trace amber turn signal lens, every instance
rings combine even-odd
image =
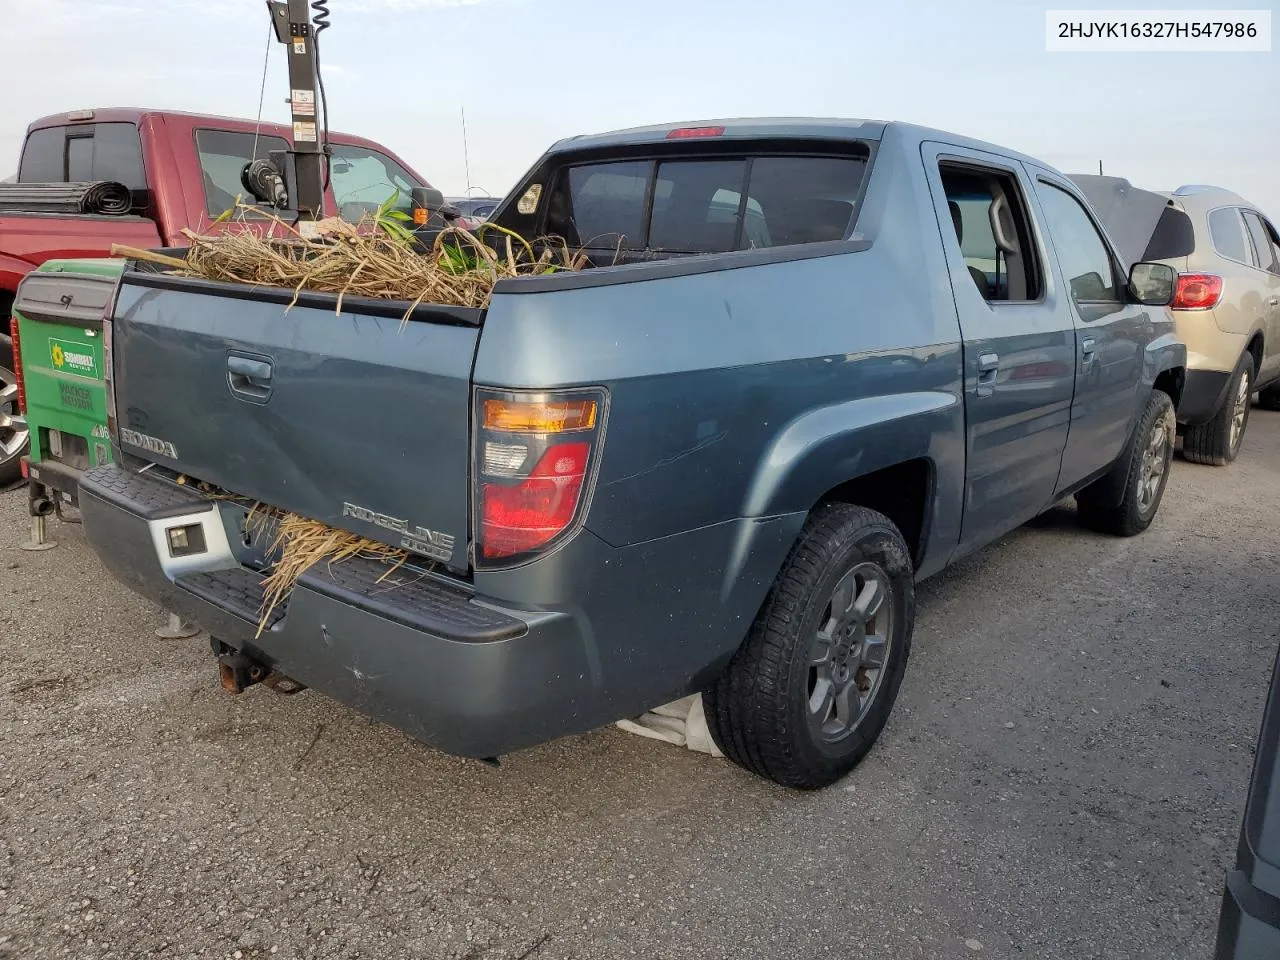
[[[424,208],[418,207],[413,210],[413,221],[415,225],[422,226],[428,224],[429,215],[429,211]]]
[[[593,400],[567,400],[540,402],[497,400],[484,400],[483,424],[485,428],[500,431],[518,433],[547,433],[552,434],[594,429],[597,419],[597,402]]]

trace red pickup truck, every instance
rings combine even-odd
[[[8,417],[16,414],[15,360],[8,332],[10,309],[18,283],[24,275],[48,259],[106,257],[113,242],[146,248],[184,246],[183,228],[210,231],[224,228],[212,222],[245,192],[239,177],[246,162],[289,147],[292,129],[284,125],[150,109],[114,108],[71,112],[42,118],[29,125],[17,173],[18,183],[116,181],[132,192],[133,210],[127,215],[116,216],[34,213],[0,207],[0,485],[15,478],[26,434]],[[358,137],[331,132],[330,186],[326,194],[327,212],[355,222],[396,192],[404,213],[412,214],[411,190],[430,184],[384,145]]]

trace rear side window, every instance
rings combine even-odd
[[[35,131],[29,136],[22,157],[19,176],[20,182],[78,182],[107,180],[122,183],[136,193],[147,189],[138,128],[132,123],[112,122],[48,128]]]
[[[1031,240],[1025,202],[1015,177],[1007,172],[974,165],[943,162],[938,166],[952,224],[968,275],[984,299],[990,302],[1036,300],[1040,298],[1039,265],[1035,248]]]
[[[269,158],[272,151],[288,150],[288,143],[281,137],[220,130],[201,129],[196,131],[195,136],[204,189],[207,213],[215,217],[235,207],[237,197],[244,197],[247,202],[252,202],[241,182],[243,167],[254,159]]]
[[[1209,213],[1208,220],[1211,240],[1217,253],[1228,259],[1243,263],[1250,263],[1250,258],[1247,252],[1247,243],[1239,213],[1235,208],[1219,208]]]
[[[758,156],[754,157],[624,161],[569,167],[549,201],[547,228],[576,246],[685,254],[704,254],[842,239],[851,223],[866,164],[862,157]]]
[[[1252,241],[1253,255],[1253,263],[1262,269],[1275,274],[1280,274],[1280,264],[1277,260],[1277,252],[1267,227],[1257,215],[1251,211],[1243,211],[1244,220]]]

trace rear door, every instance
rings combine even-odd
[[[1140,394],[1146,381],[1142,367],[1146,347],[1162,330],[1163,324],[1156,324],[1155,313],[1165,309],[1127,303],[1127,275],[1107,237],[1077,191],[1065,178],[1037,169],[1035,191],[1048,244],[1052,249],[1056,278],[1075,323],[1076,361],[1075,398],[1060,487],[1072,485],[1108,466],[1123,448],[1146,397]]]
[[[1257,377],[1259,383],[1266,383],[1280,375],[1280,242],[1277,238],[1275,228],[1255,211],[1244,208],[1242,212],[1252,248],[1252,263],[1259,272],[1256,282],[1263,301],[1264,319],[1264,352],[1262,368]]]
[[[1034,517],[1052,503],[1068,433],[1074,381],[1075,345],[1071,317],[1044,282],[1044,260],[1028,211],[1029,181],[1021,164],[1008,158],[938,143],[924,143],[922,153],[951,277],[964,344],[967,447],[966,492],[960,552],[968,552]]]

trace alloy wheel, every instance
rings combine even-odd
[[[819,626],[811,642],[808,685],[808,716],[811,729],[817,740],[828,742],[841,740],[851,733],[869,710],[883,678],[893,636],[893,610],[891,581],[886,571],[876,563],[864,562],[853,567],[835,585]]]

